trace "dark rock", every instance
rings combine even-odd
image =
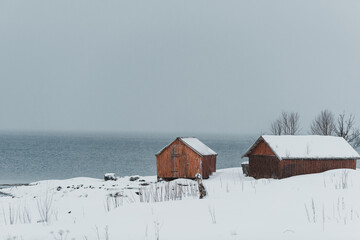
[[[132,176],[132,178],[131,176],[129,180],[131,181],[135,181],[139,179],[139,177],[137,176]]]
[[[63,189],[61,188],[63,187],[59,186],[57,187],[57,191],[59,191]]]
[[[142,183],[139,185],[143,186],[147,186],[151,184],[147,183]]]

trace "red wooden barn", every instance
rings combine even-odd
[[[314,135],[306,136],[276,136],[264,135],[259,138],[242,157],[249,157],[249,176],[256,178],[283,178],[297,175],[324,172],[332,169],[345,168],[356,169],[356,159],[360,158],[359,154],[350,146],[346,140],[341,137],[327,136],[318,136]]]
[[[165,147],[156,154],[157,164],[157,175],[158,179],[161,178],[166,179],[187,178],[194,179],[196,174],[199,173],[201,174],[203,178],[208,178],[212,173],[216,171],[216,159],[217,153],[215,152],[199,140],[197,138],[189,137],[178,137],[171,143]]]

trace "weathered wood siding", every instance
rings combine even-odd
[[[320,173],[328,170],[337,169],[343,168],[356,169],[356,160],[352,159],[317,160],[302,159],[290,160],[278,160],[275,156],[255,155],[249,155],[249,175],[257,179],[260,178],[279,178],[279,179],[293,176],[305,174]]]
[[[274,152],[273,152],[267,144],[263,141],[261,141],[261,143],[260,141],[256,147],[255,147],[251,153],[251,155],[266,155],[275,156]]]
[[[279,161],[273,152],[267,144],[263,141],[262,141],[257,144],[257,145],[252,151],[250,156],[249,157],[249,176],[256,178],[256,179],[261,178],[278,178],[279,172]]]
[[[216,155],[206,156],[202,156],[197,153],[186,145],[180,140],[176,139],[173,143],[168,146],[163,152],[156,156],[157,162],[157,174],[158,178],[168,179],[183,178],[195,178],[195,173],[201,173],[204,178],[209,178],[212,172],[216,172]]]
[[[216,155],[208,155],[210,156],[205,156],[204,155],[203,160],[202,167],[203,165],[202,171],[203,169],[202,174],[203,178],[207,178],[214,172],[216,172]]]
[[[343,168],[356,169],[356,160],[350,159],[316,160],[317,159],[312,160],[306,159],[303,160],[299,159],[294,160],[284,160],[280,161],[280,165],[279,166],[281,170],[279,173],[279,178],[284,178],[297,175],[316,173],[324,172],[324,171]]]
[[[256,179],[261,178],[278,178],[279,174],[279,161],[276,156],[258,155],[250,155],[249,158],[249,176],[256,178]]]

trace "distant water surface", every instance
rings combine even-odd
[[[63,179],[77,177],[89,177],[102,178],[104,173],[113,172],[118,176],[143,175],[156,175],[156,162],[155,153],[175,139],[177,135],[145,134],[128,134],[110,135],[88,134],[20,134],[2,133],[0,136],[0,184],[5,183],[23,183],[49,179]],[[239,167],[242,161],[241,156],[252,143],[255,139],[254,136],[244,135],[235,136],[217,135],[197,135],[197,137],[211,148],[218,153],[217,162],[217,168]]]

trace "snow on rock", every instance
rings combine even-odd
[[[115,181],[116,179],[115,173],[105,173],[104,176],[104,180],[107,181],[111,181],[109,180]]]
[[[359,155],[344,138],[340,137],[328,136],[322,136],[312,135],[302,136],[294,135],[290,136],[284,135],[280,136],[270,135],[263,135],[258,139],[263,139],[269,146],[275,154],[280,160],[285,159],[359,159],[360,157]],[[252,146],[244,155],[245,157],[252,150]]]
[[[221,239],[327,239],[358,239],[360,232],[360,171],[339,169],[317,174],[297,176],[280,180],[270,179],[262,179],[256,180],[250,177],[244,177],[240,168],[220,169],[204,182],[208,195],[203,199],[198,199],[197,185],[193,180],[181,179],[169,182],[156,182],[156,177],[142,177],[135,181],[130,181],[128,177],[122,177],[115,181],[106,181],[90,178],[78,178],[63,180],[52,180],[33,183],[29,186],[20,186],[1,190],[15,197],[0,197],[0,239],[21,239],[25,240],[46,239],[87,239],[91,240],[104,239],[146,239],[150,240],[161,239],[183,240],[202,239],[216,240]],[[48,221],[44,222],[38,212],[46,206],[50,207]],[[141,179],[150,185],[143,187]]]

